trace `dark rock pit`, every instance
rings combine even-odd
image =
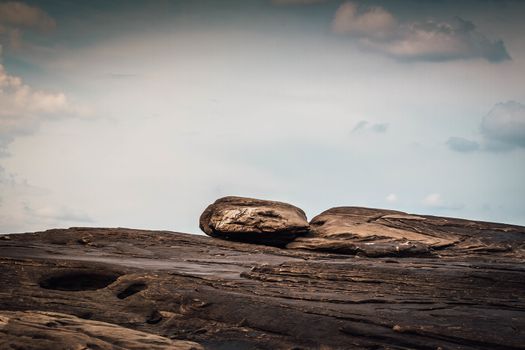
[[[65,291],[77,291],[98,290],[106,287],[115,281],[120,275],[116,273],[112,272],[79,271],[65,272],[66,273],[56,274],[43,279],[39,282],[40,288]]]

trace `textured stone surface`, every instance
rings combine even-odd
[[[330,209],[313,218],[310,223],[311,231],[306,236],[298,238],[286,246],[289,248],[317,250],[350,254],[358,254],[372,257],[377,256],[428,256],[434,254],[456,254],[462,251],[466,253],[470,252],[497,251],[523,257],[523,248],[525,244],[525,238],[522,227],[479,222],[450,218],[416,215],[396,211],[355,207],[340,207]]]
[[[214,237],[230,240],[278,246],[282,246],[299,236],[305,234],[308,230],[308,224],[305,213],[301,209],[286,203],[248,198],[230,196],[219,199],[205,209],[199,220],[200,228],[207,234]]]
[[[138,331],[107,323],[82,319],[71,315],[49,312],[30,311],[20,312],[0,311],[0,349],[64,350],[81,349],[118,350],[142,350],[146,349],[157,350],[204,350],[201,346],[194,342],[174,340],[156,335]]]
[[[254,349],[523,349],[525,342],[525,283],[524,249],[525,227],[446,218],[407,219],[404,214],[388,212],[389,217],[375,220],[402,229],[435,232],[436,237],[461,241],[422,256],[394,257],[370,257],[297,249],[286,249],[214,239],[210,237],[169,232],[122,229],[77,228],[4,236],[0,240],[0,310],[57,312],[95,321],[105,322],[169,339],[193,341],[210,350]],[[27,342],[39,343],[39,337],[52,337],[43,326]],[[109,338],[103,340],[118,346],[118,342]]]

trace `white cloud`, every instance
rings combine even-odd
[[[469,63],[440,66],[398,64],[360,54],[357,49],[336,47],[341,40],[327,40],[323,35],[313,35],[298,41],[295,35],[267,33],[223,33],[220,29],[195,33],[175,27],[172,32],[122,36],[108,31],[107,40],[69,50],[58,49],[49,59],[48,73],[68,78],[72,86],[82,87],[76,93],[89,100],[106,116],[116,120],[82,123],[72,119],[61,122],[46,122],[45,131],[22,139],[9,149],[16,155],[6,161],[6,166],[32,183],[53,191],[47,198],[27,198],[26,203],[36,211],[49,206],[57,208],[68,205],[87,212],[99,226],[122,226],[180,230],[199,233],[196,222],[204,207],[218,197],[235,194],[288,201],[303,208],[312,216],[334,205],[377,205],[373,198],[382,199],[397,188],[403,192],[395,206],[402,205],[412,212],[440,212],[419,204],[427,192],[419,193],[422,189],[447,194],[469,199],[469,210],[488,197],[495,205],[508,204],[516,211],[522,208],[519,174],[521,168],[510,157],[476,157],[464,167],[453,157],[425,147],[437,138],[448,137],[449,126],[461,127],[454,113],[473,109],[490,94],[486,86],[493,86],[493,94],[514,96],[520,91],[519,67],[513,64],[486,69]],[[369,122],[389,122],[393,127],[384,134],[364,132],[347,137],[362,116],[373,118]],[[27,231],[57,226],[29,222],[22,218],[16,222]],[[136,74],[136,80],[106,79],[109,72]],[[521,212],[513,217],[506,213],[497,220],[524,221]],[[465,217],[490,218],[472,211],[456,212]],[[419,150],[405,146],[414,140],[423,143]],[[152,61],[151,52],[163,52]],[[309,59],[299,59],[305,52],[310,53]],[[260,157],[254,156],[253,149],[260,150]],[[6,197],[3,215],[10,201]]]
[[[21,232],[29,230],[39,230],[56,227],[65,227],[82,224],[91,224],[95,221],[84,211],[64,206],[60,207],[47,206],[45,205],[34,208],[32,204],[26,203],[20,194],[8,199],[15,200],[8,203],[3,203],[4,209],[0,214],[0,233],[10,233]],[[33,197],[25,195],[26,199]]]
[[[447,201],[444,200],[441,194],[437,193],[431,193],[423,198],[422,203],[425,206],[434,210],[442,211],[443,210],[458,210],[464,208],[464,205],[460,203]]]
[[[55,93],[36,90],[25,84],[20,77],[14,76],[7,73],[3,65],[0,65],[0,154],[5,152],[7,147],[17,136],[29,134],[37,130],[40,124],[43,120],[56,118],[78,113],[77,109],[69,103],[64,93],[60,92]]]
[[[8,73],[4,66],[0,63],[0,156],[6,152],[6,147],[18,136],[33,133],[39,126],[42,120],[61,117],[67,114],[78,113],[80,110],[69,103],[64,92],[51,92],[36,90],[23,83],[21,78]],[[7,43],[9,47],[17,49],[22,46],[22,29],[45,31],[55,28],[56,23],[49,15],[39,8],[15,1],[8,2],[0,3],[0,62],[1,62],[2,51],[5,47],[1,42]]]
[[[525,105],[519,103],[514,101],[510,101],[496,104],[493,108],[483,119],[481,123],[481,129],[483,134],[488,140],[505,144],[512,147],[525,147]]]
[[[391,35],[391,31],[397,27],[397,22],[392,15],[381,7],[372,7],[365,11],[359,14],[357,5],[350,2],[342,4],[337,10],[332,23],[332,28],[335,33],[344,34],[350,34],[357,37],[363,37],[384,38]]]
[[[27,215],[31,217],[37,218],[41,221],[46,222],[67,222],[88,223],[92,223],[93,219],[89,215],[83,211],[63,206],[59,207],[47,206],[39,207],[35,209],[25,204],[24,209]]]
[[[26,178],[22,178],[16,174],[8,172],[0,165],[0,233],[6,233],[21,232],[29,230],[41,230],[47,228],[87,223],[94,223],[93,218],[80,208],[73,208],[68,205],[63,205],[54,198],[51,191],[31,185]]]
[[[366,48],[400,60],[439,61],[462,59],[483,58],[492,62],[498,62],[510,59],[502,40],[492,41],[477,31],[473,23],[457,17],[451,22],[437,22],[430,20],[423,22],[401,23],[396,20],[392,14],[380,7],[372,7],[365,9],[361,9],[354,3],[348,2],[341,5],[336,12],[332,24],[332,30],[336,33],[349,36],[358,40],[359,44]]]
[[[392,193],[390,194],[385,198],[387,202],[392,203],[393,203],[397,202],[398,198],[396,194]]]
[[[470,140],[460,137],[452,137],[446,142],[450,149],[459,152],[471,152],[479,150],[494,152],[503,152],[512,150],[516,148],[525,148],[525,105],[514,101],[509,101],[496,104],[482,120],[480,125],[481,133],[479,141]]]
[[[430,193],[432,194],[428,194],[423,200],[423,204],[427,206],[433,207],[437,207],[441,206],[443,202],[440,194],[438,193]]]

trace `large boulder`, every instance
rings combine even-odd
[[[229,196],[219,199],[205,209],[200,218],[200,228],[210,236],[229,240],[277,246],[284,246],[297,237],[306,234],[310,228],[303,210],[287,203],[249,198]]]
[[[428,255],[432,250],[452,245],[458,242],[461,237],[440,230],[440,222],[435,218],[413,215],[397,211],[356,207],[336,207],[328,210],[313,218],[310,223],[311,230],[309,234],[299,238],[288,244],[286,248],[326,251],[348,254],[358,254],[372,257],[387,256],[403,256]]]

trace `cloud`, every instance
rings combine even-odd
[[[28,5],[21,2],[13,1],[10,2],[0,3],[0,23],[4,25],[10,25],[15,27],[28,28],[43,30],[49,30],[55,28],[56,24],[54,20],[46,13],[38,7]]]
[[[23,203],[35,199],[37,200],[47,195],[48,191],[34,186],[30,185],[26,179],[8,171],[0,165],[0,233],[19,232],[23,230],[22,224],[35,221],[33,217],[29,217],[25,211]],[[37,225],[33,228],[37,229],[43,226]]]
[[[32,205],[22,202],[19,197],[14,197],[7,208],[0,213],[0,233],[9,233],[41,230],[47,228],[61,227],[82,224],[93,224],[95,221],[87,214],[80,210],[75,210],[68,207],[58,207],[44,206],[33,209]]]
[[[306,5],[322,3],[328,1],[326,0],[271,0],[272,4],[277,5]]]
[[[450,149],[459,152],[467,153],[476,151],[480,149],[480,146],[478,142],[469,140],[461,137],[450,137],[446,143]]]
[[[503,152],[510,151],[517,148],[525,148],[525,105],[514,101],[509,101],[496,104],[482,120],[480,126],[481,133],[479,141],[470,140],[460,137],[450,137],[446,143],[451,150],[459,152],[471,152],[479,150],[493,152]]]
[[[80,109],[71,105],[63,92],[50,92],[33,89],[23,82],[21,78],[10,74],[6,71],[5,66],[0,63],[0,156],[5,155],[7,146],[18,136],[30,134],[36,131],[42,121],[79,113]],[[20,2],[13,1],[0,3],[0,60],[2,55],[2,39],[7,38],[10,47],[16,48],[21,47],[22,43],[21,39],[22,29],[30,29],[42,31],[53,29],[56,25],[55,21],[41,9]]]
[[[93,223],[94,221],[91,216],[79,208],[73,208],[53,199],[52,191],[30,184],[28,180],[8,171],[0,165],[0,233],[6,233],[19,232],[27,230],[40,230],[44,228],[48,228],[69,225],[73,223]]]
[[[358,37],[365,38],[369,37],[374,38],[385,38],[389,36],[391,31],[397,27],[397,22],[392,15],[381,7],[372,7],[362,13],[358,14],[358,6],[350,1],[341,5],[336,12],[332,25],[332,28],[335,33],[344,34],[349,34]]]
[[[363,120],[363,121],[358,122],[354,128],[352,129],[352,133],[361,132],[370,132],[383,133],[387,131],[389,126],[388,123],[372,123]]]
[[[433,207],[440,206],[442,203],[442,199],[440,194],[438,193],[434,193],[427,195],[423,200],[423,204]]]
[[[373,7],[362,9],[352,2],[342,3],[336,12],[332,24],[332,32],[354,38],[364,48],[404,61],[443,61],[465,59],[483,58],[491,62],[499,62],[511,59],[502,40],[492,41],[476,30],[476,26],[471,22],[457,17],[449,22],[438,22],[431,20],[423,22],[402,23],[396,20],[392,14],[380,7]]]
[[[46,206],[35,209],[26,204],[24,207],[24,209],[27,215],[36,219],[53,222],[71,222],[90,223],[94,221],[89,215],[82,211],[73,209],[68,207],[60,207]]]
[[[380,133],[382,133],[386,132],[388,128],[388,124],[386,123],[378,123],[374,124],[370,127],[372,131]]]
[[[392,193],[390,194],[385,198],[387,202],[392,203],[393,203],[397,202],[398,198],[396,194]]]
[[[505,102],[496,104],[493,108],[483,119],[481,123],[481,130],[483,135],[493,146],[498,143],[511,147],[509,148],[520,147],[525,148],[525,105],[519,103],[514,101]]]
[[[21,2],[12,1],[10,2],[0,3],[0,43],[8,44],[9,47],[16,49],[20,49],[23,43],[22,38],[24,30],[43,31],[48,31],[53,29],[56,27],[56,23],[48,14],[38,7],[28,5]]]
[[[91,223],[95,222],[92,217],[80,208],[72,208],[69,204],[64,206],[63,199],[57,200],[51,190],[32,185],[27,179],[15,173],[10,172],[0,165],[0,233],[8,233],[39,230],[46,228],[59,227],[81,223]]]
[[[456,210],[461,209],[464,207],[462,204],[454,203],[450,203],[446,201],[442,198],[441,194],[437,193],[431,193],[429,194],[423,198],[422,203],[425,207],[441,210]]]
[[[60,92],[55,93],[36,90],[25,84],[20,77],[14,76],[7,73],[3,65],[0,65],[0,156],[6,153],[6,147],[18,136],[30,134],[36,131],[42,121],[66,116],[78,112],[68,101],[64,93]]]

